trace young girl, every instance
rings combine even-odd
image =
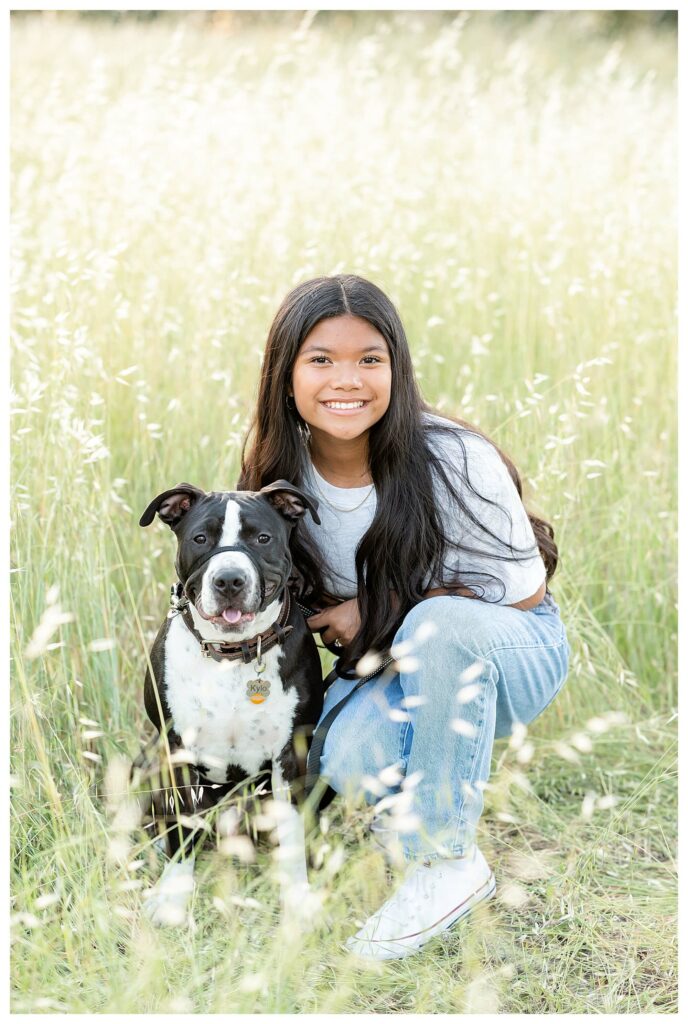
[[[559,610],[546,586],[558,563],[552,528],[523,509],[519,476],[510,461],[473,426],[435,412],[421,397],[402,323],[391,301],[373,283],[351,274],[313,279],[295,288],[284,300],[269,331],[254,418],[244,446],[239,489],[257,490],[276,479],[287,479],[311,493],[319,502],[320,527],[302,517],[291,541],[300,602],[322,610],[307,621],[340,656],[325,701],[323,717],[357,685],[356,664],[369,652],[393,651],[393,668],[359,687],[330,724],[322,754],[320,770],[337,792],[362,790],[369,801],[378,801],[380,833],[397,837],[409,866],[403,884],[346,944],[354,953],[379,960],[412,954],[494,892],[495,879],[475,841],[494,740],[535,719],[556,696],[566,677],[569,651]]]

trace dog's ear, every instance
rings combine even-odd
[[[157,512],[161,520],[173,529],[179,524],[184,516],[196,501],[204,496],[206,492],[188,483],[182,483],[171,489],[167,490],[156,496],[146,509],[139,522],[140,526],[145,527],[151,524]]]
[[[265,497],[292,525],[305,514],[306,510],[310,511],[315,524],[320,525],[321,521],[317,512],[318,502],[313,496],[285,480],[278,480],[262,488],[257,494]]]

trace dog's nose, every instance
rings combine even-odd
[[[214,588],[220,592],[223,596],[228,597],[234,596],[242,590],[246,584],[246,576],[240,571],[235,569],[223,571],[217,574],[213,581]]]

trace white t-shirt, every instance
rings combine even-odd
[[[430,413],[423,413],[424,422],[438,421],[450,424],[463,441],[466,450],[465,463],[460,441],[451,436],[431,433],[426,437],[433,451],[440,459],[451,482],[480,523],[486,525],[500,540],[511,543],[521,561],[504,560],[494,555],[509,556],[509,548],[488,535],[461,513],[440,479],[435,479],[435,497],[445,532],[451,540],[476,548],[475,552],[456,552],[451,546],[446,549],[445,562],[448,572],[459,567],[465,583],[486,599],[501,604],[513,604],[533,595],[545,580],[546,570],[537,547],[529,519],[508,470],[493,445],[481,436]],[[304,473],[304,487],[311,489],[319,504],[320,527],[307,516],[301,521],[318,546],[326,566],[324,581],[329,592],[342,600],[353,598],[357,592],[355,561],[356,547],[372,522],[378,504],[374,484],[358,488],[339,488],[326,481],[308,458]],[[472,577],[469,573],[487,574],[504,584],[504,593],[499,582]],[[442,585],[440,580],[434,578],[423,585],[427,589]],[[466,473],[472,486],[478,494],[465,484]],[[333,509],[332,504],[348,511]]]

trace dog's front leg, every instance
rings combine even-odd
[[[283,912],[290,921],[298,921],[303,925],[311,920],[313,910],[307,872],[304,822],[302,816],[292,802],[289,783],[285,779],[281,764],[275,759],[272,771],[272,788],[277,826],[278,847],[276,853],[279,866],[279,877]]]
[[[154,826],[160,837],[158,841],[169,858],[161,877],[144,898],[142,912],[156,926],[180,926],[188,922],[188,910],[194,888],[194,876],[195,848],[203,838],[204,830],[191,825],[193,812],[202,812],[212,800],[192,766],[172,766],[161,762],[157,772],[150,781],[149,793]]]

